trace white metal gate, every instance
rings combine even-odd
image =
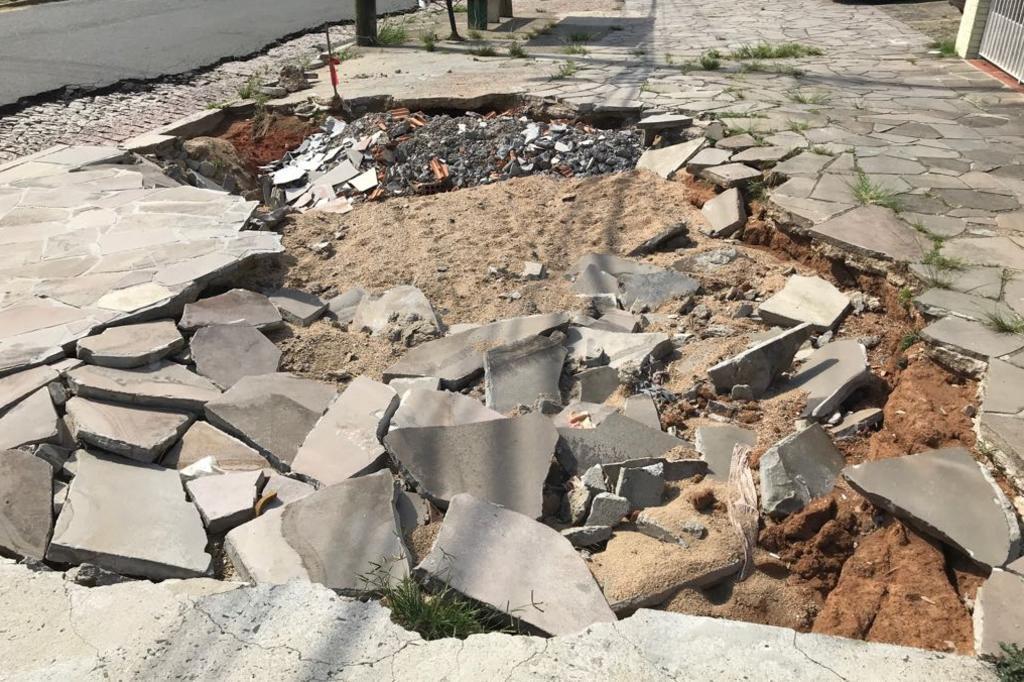
[[[1024,81],[1024,0],[991,0],[990,9],[979,52],[981,56],[1015,78],[1020,82]]]

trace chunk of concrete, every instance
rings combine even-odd
[[[638,331],[640,324],[639,318],[634,314],[624,310],[616,309],[604,311],[598,320],[589,325],[589,328],[608,331],[632,333]]]
[[[663,178],[668,179],[691,158],[705,146],[706,140],[702,137],[661,148],[645,150],[638,161],[636,167],[651,171]]]
[[[857,437],[865,433],[883,421],[883,411],[878,408],[865,408],[851,413],[845,416],[840,423],[829,429],[834,439],[839,440]]]
[[[657,360],[662,358],[672,352],[672,340],[664,333],[641,333],[635,334],[604,331],[581,327],[572,327],[567,331],[565,342],[571,358],[583,361],[606,358],[608,366],[614,369],[636,369],[649,359]]]
[[[815,351],[800,368],[787,384],[787,389],[807,392],[807,403],[802,417],[820,420],[827,419],[839,409],[843,402],[855,391],[869,382],[871,375],[864,346],[855,340],[847,339],[828,343]]]
[[[502,612],[509,612],[518,620],[544,633],[558,635],[576,633],[596,623],[613,622],[615,618],[586,565],[568,540],[558,532],[524,515],[467,494],[454,496],[431,553],[415,568],[417,574],[444,584],[468,597]]]
[[[66,405],[73,435],[80,441],[139,462],[149,463],[157,460],[183,435],[194,419],[190,414],[170,411],[134,407],[73,397]]]
[[[504,415],[485,406],[478,400],[472,397],[453,392],[413,388],[405,392],[401,397],[401,403],[392,418],[390,430],[418,427],[439,426],[449,426],[504,419]]]
[[[325,314],[329,317],[333,318],[336,324],[343,328],[347,327],[354,317],[360,303],[366,293],[362,288],[356,287],[336,296],[328,301],[328,307]]]
[[[69,564],[91,563],[120,574],[155,579],[201,577],[209,571],[212,557],[204,551],[207,539],[200,516],[193,504],[187,501],[177,472],[155,465],[132,463],[80,450],[76,453],[77,471],[56,524],[46,557],[50,561]]]
[[[892,210],[879,206],[861,206],[811,227],[811,234],[822,241],[857,254],[875,258],[900,262],[920,262],[931,247],[926,238],[900,219]]]
[[[627,498],[608,492],[596,494],[592,501],[590,512],[586,520],[586,526],[602,526],[613,527],[621,522],[622,518],[630,512],[630,502]]]
[[[439,391],[441,388],[441,381],[436,377],[418,377],[412,378],[392,379],[387,385],[393,388],[399,396],[404,396],[405,393],[413,389],[417,389],[431,391]]]
[[[601,270],[596,265],[590,264],[577,275],[571,288],[573,292],[581,296],[619,295],[620,290],[620,282],[614,275]]]
[[[709,148],[704,148],[690,159],[686,165],[686,169],[691,175],[698,176],[705,169],[710,167],[723,165],[727,163],[732,155],[731,151],[725,149]]]
[[[321,317],[327,309],[327,304],[315,295],[299,290],[288,288],[283,288],[274,292],[268,297],[270,301],[278,310],[284,320],[290,323],[304,327],[308,326]]]
[[[519,417],[452,426],[405,428],[393,431],[386,436],[384,441],[388,451],[410,480],[416,482],[418,491],[443,510],[455,495],[465,492],[535,518],[541,517],[543,484],[551,465],[551,460],[559,435],[548,419],[536,413]]]
[[[597,545],[610,539],[612,535],[612,528],[607,526],[582,526],[580,527],[572,527],[562,530],[561,533],[574,547],[591,547]]]
[[[41,561],[44,557],[53,525],[53,469],[47,461],[22,450],[0,450],[0,554]]]
[[[89,365],[85,365],[69,372],[67,376],[69,385],[77,395],[88,398],[149,407],[201,411],[207,402],[221,396],[221,391],[212,382],[175,363],[161,361],[153,364],[131,369],[119,369]]]
[[[754,431],[731,425],[706,425],[697,427],[695,431],[695,448],[708,463],[708,476],[713,479],[724,482],[728,480],[733,453],[736,445],[741,444],[753,447],[757,444],[757,435]]]
[[[329,486],[281,508],[272,510],[230,531],[225,538],[225,551],[242,578],[256,582],[285,583],[296,579],[320,583],[332,589],[351,594],[365,593],[366,585],[360,578],[375,571],[375,565],[381,565],[392,581],[398,581],[407,576],[409,569],[408,551],[402,541],[398,516],[394,505],[395,490],[391,473],[382,471]]]
[[[776,378],[789,369],[798,350],[810,338],[814,327],[809,323],[805,323],[760,342],[735,356],[721,362],[708,369],[708,374],[718,392],[729,392],[736,385],[748,385],[755,398],[762,397]]]
[[[988,412],[1010,414],[1018,414],[1024,411],[1024,393],[1021,389],[1024,384],[1024,368],[1018,367],[1002,360],[994,358],[989,361],[983,384],[983,411]]]
[[[561,428],[589,429],[594,428],[610,415],[619,412],[615,406],[579,401],[573,401],[557,414],[552,416],[552,422],[556,427]]]
[[[559,383],[567,351],[558,340],[543,336],[534,336],[489,350],[485,354],[484,370],[485,374],[484,388],[486,405],[499,412],[511,412],[521,405],[532,406],[539,399],[548,400],[562,405]]]
[[[693,117],[680,114],[656,114],[647,116],[643,118],[635,124],[637,128],[647,131],[648,130],[655,131],[671,129],[687,128],[691,126],[693,122]]]
[[[662,465],[657,464],[638,468],[623,467],[619,469],[615,490],[615,494],[628,500],[632,509],[656,506],[661,504],[665,484]]]
[[[608,253],[591,253],[580,257],[568,272],[572,275],[578,275],[590,266],[617,277],[624,274],[632,274],[655,273],[663,269],[656,266]]]
[[[567,313],[551,313],[503,320],[433,340],[410,349],[401,360],[384,371],[384,382],[393,378],[427,376],[439,377],[445,387],[456,389],[463,387],[483,369],[484,354],[488,349],[540,334],[545,334],[568,323]]]
[[[132,368],[153,363],[177,352],[185,347],[185,340],[178,330],[174,320],[159,320],[159,321],[108,328],[98,335],[80,339],[77,343],[77,356],[90,364],[123,369]]]
[[[218,468],[226,472],[258,470],[269,466],[269,462],[255,450],[237,439],[204,421],[196,421],[174,445],[166,453],[161,462],[166,467],[179,470],[187,468],[205,457],[214,457]]]
[[[37,390],[44,387],[50,383],[59,379],[58,372],[47,366],[39,366],[0,377],[0,413],[1,413]]]
[[[647,394],[637,394],[626,398],[622,411],[623,415],[640,423],[655,429],[661,430],[661,424],[657,406],[653,398]]]
[[[312,485],[298,480],[289,476],[283,475],[272,470],[264,470],[268,477],[266,482],[263,486],[261,494],[265,501],[262,508],[264,511],[279,508],[313,494],[316,490]]]
[[[777,519],[798,512],[813,499],[825,495],[833,489],[835,482],[845,463],[843,456],[835,447],[827,432],[819,424],[813,424],[805,429],[789,436],[778,442],[763,455],[760,460],[761,500],[762,509],[769,515]]]
[[[282,352],[262,332],[248,325],[212,325],[198,329],[192,338],[190,348],[196,371],[209,379],[222,389],[228,389],[244,376],[270,374],[278,370]]]
[[[811,323],[815,331],[821,332],[833,329],[850,307],[850,299],[828,281],[816,276],[793,275],[787,281],[783,289],[759,305],[759,314],[766,323],[786,327],[790,327],[806,323]]]
[[[1002,644],[1024,646],[1024,614],[1016,606],[1024,602],[1024,577],[1012,572],[997,569],[993,569],[987,580],[978,588],[974,602],[973,616],[975,653],[979,656],[989,658],[999,658],[1006,655],[1002,648]]]
[[[377,471],[386,467],[387,455],[381,441],[399,404],[399,395],[389,386],[361,376],[353,380],[335,400],[306,437],[291,464],[292,472],[324,484],[329,485]]]
[[[237,437],[254,448],[276,466],[285,469],[289,467],[306,437],[326,410],[335,394],[334,387],[320,382],[304,379],[285,373],[244,377],[220,397],[207,403],[205,413],[208,420],[215,426]]]
[[[59,441],[61,433],[59,419],[47,388],[40,388],[0,416],[0,449],[10,449],[44,443],[55,443]]]
[[[724,189],[743,186],[751,181],[762,176],[760,171],[744,164],[735,162],[706,168],[700,173],[702,178]]]
[[[944,317],[925,327],[921,332],[922,338],[935,345],[952,349],[967,356],[983,360],[1012,353],[1024,348],[1024,336],[1015,334],[1003,334],[991,329],[980,322],[953,317]]]
[[[619,414],[610,414],[594,428],[558,428],[559,440],[557,454],[558,463],[571,475],[578,475],[597,464],[604,466],[611,465],[640,466],[656,463],[669,451],[677,447],[687,445],[685,441]]]
[[[1008,500],[983,467],[963,448],[953,447],[856,465],[843,469],[843,475],[850,484],[874,504],[907,521],[922,531],[958,548],[980,563],[994,567],[1002,566],[1020,555],[1021,538],[1014,511]]]
[[[179,326],[183,330],[192,331],[204,326],[230,324],[244,324],[264,330],[278,328],[283,324],[281,314],[265,295],[242,289],[233,289],[225,293],[185,305]]]
[[[379,295],[367,295],[362,298],[354,314],[350,329],[370,332],[373,336],[378,334],[396,320],[405,321],[426,321],[436,329],[440,329],[440,323],[429,301],[420,289],[414,286],[402,285],[388,290]]]
[[[638,311],[656,310],[668,301],[680,299],[696,292],[700,287],[699,281],[673,270],[663,269],[653,273],[626,273],[619,276],[622,291],[620,295],[623,306],[629,310]]]
[[[198,510],[208,533],[212,535],[222,534],[256,517],[254,506],[261,487],[267,481],[264,472],[258,471],[236,472],[201,477],[187,482],[185,487]]]
[[[727,190],[705,203],[701,211],[707,223],[704,233],[716,238],[725,238],[731,236],[745,225],[747,217],[743,196],[739,189],[734,187]]]
[[[618,370],[606,365],[586,369],[577,373],[574,377],[579,387],[579,401],[597,404],[603,403],[620,388],[620,379]]]

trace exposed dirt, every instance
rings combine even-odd
[[[940,545],[895,521],[863,538],[845,565],[836,587],[829,595],[814,625],[815,632],[966,654],[973,653],[972,618],[947,576],[945,558]]]
[[[229,123],[225,129],[217,133],[216,137],[227,140],[233,144],[246,167],[251,173],[255,174],[259,166],[278,160],[288,151],[297,148],[308,135],[316,129],[315,125],[296,117],[279,115],[273,112],[265,122],[255,122],[251,120],[240,120]]]

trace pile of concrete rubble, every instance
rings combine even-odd
[[[537,122],[518,112],[482,115],[470,112],[462,116],[431,115],[400,109],[380,114],[369,114],[349,123],[328,117],[320,132],[312,134],[295,150],[288,153],[278,162],[261,169],[265,174],[263,183],[264,203],[277,207],[291,205],[300,210],[310,208],[344,211],[352,198],[364,196],[374,198],[415,193],[429,193],[484,184],[503,179],[540,173],[555,173],[568,177],[619,172],[633,168],[641,152],[638,135],[633,131],[605,131],[574,122]]]
[[[688,335],[643,330],[668,303],[689,312],[700,302],[702,284],[688,273],[610,254],[588,254],[569,270],[582,310],[446,327],[420,289],[405,285],[376,294],[354,288],[328,301],[288,288],[265,295],[238,288],[185,305],[181,317],[114,327],[76,342],[74,357],[0,376],[0,547],[3,553],[74,570],[75,579],[91,584],[135,577],[158,579],[208,575],[214,570],[211,549],[223,543],[223,561],[242,579],[275,583],[304,578],[345,593],[361,593],[367,573],[441,581],[479,602],[512,614],[528,629],[549,634],[569,633],[663,601],[681,587],[708,586],[736,577],[749,551],[721,513],[686,496],[700,485],[729,507],[735,496],[727,481],[737,445],[754,445],[755,433],[728,422],[737,411],[765,396],[802,391],[807,407],[795,431],[769,449],[760,462],[760,508],[763,515],[779,520],[831,491],[840,476],[878,505],[990,567],[1005,566],[1020,554],[1018,526],[1005,496],[965,450],[951,449],[847,467],[833,441],[878,424],[879,410],[848,411],[848,398],[871,377],[864,346],[854,338],[834,338],[852,298],[820,278],[795,275],[771,297],[753,296],[746,312],[767,325],[744,351],[717,364],[684,395],[673,396],[657,386],[658,371],[686,350]],[[324,316],[349,332],[414,339],[401,359],[383,372],[382,382],[360,375],[343,389],[278,371],[281,354],[265,333],[287,325],[307,326]],[[638,534],[676,553],[668,583],[631,583],[604,566],[618,535]],[[663,430],[660,414],[670,400],[722,424],[699,427],[693,444]],[[407,542],[419,528],[441,524],[430,550],[414,561]],[[983,589],[982,602],[1021,590],[1022,581],[1003,581]],[[525,263],[523,278],[547,277],[540,263]],[[686,561],[701,545],[714,548],[712,560]],[[951,508],[939,489],[971,502]]]

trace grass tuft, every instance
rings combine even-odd
[[[740,65],[739,69],[741,73],[768,73],[791,76],[795,78],[799,78],[806,74],[804,71],[790,65],[765,64],[764,62],[755,60],[756,61],[744,62]]]
[[[573,77],[578,72],[578,67],[576,63],[570,60],[571,61],[562,62],[558,67],[552,77],[553,80],[560,80]]]
[[[800,133],[805,131],[809,129],[810,125],[806,121],[794,120],[788,120],[788,130],[792,132]]]
[[[495,48],[490,43],[485,43],[480,45],[472,47],[469,51],[472,54],[479,57],[493,57],[497,55]]]
[[[830,99],[829,94],[822,92],[807,92],[800,90],[792,90],[787,93],[790,100],[795,103],[811,105],[822,105],[828,103]]]
[[[399,581],[393,581],[386,564],[375,564],[373,571],[361,577],[365,590],[380,599],[391,611],[393,620],[400,625],[419,634],[427,641],[451,637],[464,639],[470,635],[491,632],[517,633],[514,622],[509,615],[490,610],[463,597],[446,585],[434,593],[428,593],[413,577],[406,577]]]
[[[432,31],[422,35],[421,40],[426,51],[432,52],[436,50],[436,44],[439,39],[439,36],[436,32]]]
[[[471,40],[478,41],[483,40],[483,35],[477,30],[473,29],[468,31],[468,38]]]
[[[999,333],[1024,335],[1024,317],[1015,313],[1006,313],[997,309],[989,313],[986,313],[984,323],[993,330]]]
[[[945,39],[932,42],[929,46],[932,50],[938,51],[940,57],[947,58],[956,56],[955,39]]]
[[[912,346],[920,341],[921,337],[919,332],[915,330],[916,331],[909,332],[902,337],[899,344],[899,351],[904,352]]]
[[[252,73],[238,89],[237,94],[242,100],[258,99],[261,94],[261,89],[264,83],[262,73]]]
[[[862,205],[876,205],[885,207],[895,211],[900,211],[898,198],[895,193],[874,182],[863,172],[859,171],[855,182],[850,186],[857,201]]]
[[[825,53],[819,48],[795,42],[774,43],[763,42],[743,45],[730,53],[730,59],[744,60],[800,58],[810,56],[819,56]]]
[[[385,20],[379,25],[377,35],[376,44],[380,46],[391,46],[400,45],[406,42],[408,38],[408,31],[404,22],[389,21]]]
[[[585,32],[573,32],[569,34],[569,41],[573,43],[584,43],[589,42],[592,38],[592,34]]]
[[[573,55],[585,55],[589,53],[585,46],[578,42],[571,42],[561,49],[563,53]]]
[[[527,58],[529,55],[520,42],[513,40],[508,47],[508,55],[513,58],[522,59]]]

